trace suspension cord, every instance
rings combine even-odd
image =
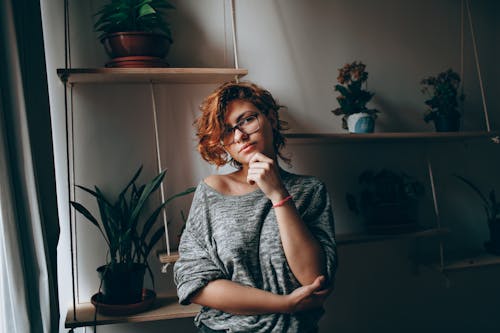
[[[236,69],[240,68],[239,67],[238,56],[238,51],[236,34],[235,13],[235,9],[234,0],[230,0],[231,14],[232,37],[233,43],[234,63]],[[235,76],[235,81],[239,83],[239,79],[238,76]]]
[[[478,77],[480,88],[481,95],[486,126],[488,132],[491,131],[488,112],[487,109],[485,94],[482,77],[481,74],[478,54],[476,40],[474,31],[473,26],[472,17],[469,2],[469,0],[465,0],[466,8],[468,17],[472,40],[475,60],[476,69]]]
[[[154,91],[154,87],[153,82],[150,82],[150,86],[151,98],[153,113],[154,126],[155,138],[155,143],[157,162],[158,173],[162,172],[161,160],[161,156],[159,138],[157,109]],[[162,214],[165,231],[166,246],[167,256],[170,256],[171,252],[170,246],[168,226],[166,210],[166,206],[162,209]],[[164,204],[165,200],[164,181],[161,182],[160,188],[161,202]],[[167,266],[168,268],[168,264],[162,268],[165,270]]]

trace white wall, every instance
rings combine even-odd
[[[375,131],[433,131],[432,125],[423,123],[424,97],[420,92],[419,80],[451,67],[460,70],[460,0],[377,0],[326,1],[235,0],[240,67],[250,70],[247,78],[269,89],[288,109],[282,116],[290,123],[292,132],[342,132],[341,121],[329,111],[337,107],[334,88],[338,67],[355,60],[364,61],[369,72],[369,89],[376,94],[372,105],[382,110]],[[327,303],[327,314],[321,324],[322,332],[339,331],[345,332],[490,331],[500,328],[500,322],[492,313],[500,306],[498,280],[500,267],[487,267],[450,274],[451,287],[447,288],[441,275],[425,268],[416,276],[408,256],[414,253],[413,241],[394,241],[341,247],[337,289]],[[348,210],[344,200],[345,192],[357,190],[357,174],[368,168],[389,167],[406,171],[426,182],[426,154],[430,156],[437,176],[438,194],[443,223],[457,230],[447,244],[447,253],[479,250],[487,232],[480,205],[474,196],[449,176],[453,172],[469,175],[482,189],[500,188],[498,146],[483,142],[428,145],[420,144],[310,144],[290,141],[288,150],[293,158],[293,172],[316,174],[324,180],[333,196],[338,234],[363,229],[362,221]],[[145,167],[143,181],[154,175],[155,164],[151,93],[149,85],[76,85],[73,90],[75,122],[75,183],[90,186],[98,184],[108,193],[115,192],[133,173],[141,162]],[[215,170],[201,161],[194,149],[192,122],[201,99],[213,89],[214,85],[155,85],[153,89],[159,111],[162,163],[167,169],[167,193],[173,193],[192,185]],[[174,41],[168,60],[173,67],[231,67],[233,63],[229,2],[221,0],[175,0],[178,8],[171,13]],[[56,68],[64,67],[63,1],[42,1],[56,159],[61,224],[61,241],[59,247],[61,312],[63,316],[71,300],[66,174],[63,88],[55,73]],[[472,10],[492,129],[497,129],[500,121],[496,96],[499,85],[495,60],[498,56],[499,6],[494,0],[473,1]],[[73,67],[100,67],[108,60],[92,29],[92,16],[102,1],[70,1],[71,27],[71,62]],[[104,262],[104,245],[94,229],[77,220],[78,299],[85,303],[99,286],[94,269]],[[484,119],[468,26],[465,30],[464,74],[466,95],[463,130],[485,130]],[[195,332],[190,319],[130,325],[115,325],[99,328],[100,332],[169,331]],[[188,210],[189,200],[184,200],[169,208],[172,219],[170,238],[175,247],[180,226],[179,209]],[[159,274],[159,264],[152,258],[156,273],[157,288],[160,293],[175,294],[171,273]],[[422,203],[421,219],[424,225],[434,224],[430,187],[426,184],[426,198]],[[431,241],[420,244],[421,252],[430,257],[437,255],[437,245]],[[89,203],[81,193],[77,193],[77,199]]]

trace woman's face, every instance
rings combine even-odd
[[[226,108],[225,124],[227,129],[224,136],[223,141],[224,147],[233,159],[244,165],[248,164],[251,158],[255,153],[259,152],[271,158],[276,159],[273,142],[273,123],[251,103],[243,100],[234,100],[229,102]]]

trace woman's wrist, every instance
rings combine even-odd
[[[286,203],[286,201],[292,199],[289,193],[284,189],[280,191],[279,191],[275,194],[269,197],[270,201],[271,200],[273,207],[278,205],[282,205],[284,202],[282,204],[281,202],[285,200]]]
[[[293,313],[293,307],[292,300],[290,296],[291,295],[280,295],[281,299],[281,304],[279,312],[284,314],[288,314]]]
[[[292,196],[290,195],[288,195],[288,196],[279,201],[275,203],[274,203],[272,207],[275,208],[280,207],[286,204],[287,202],[292,200]]]

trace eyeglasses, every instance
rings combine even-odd
[[[242,134],[248,135],[252,134],[256,132],[260,129],[260,125],[258,117],[259,113],[255,113],[245,117],[239,121],[232,127],[227,126],[223,133],[221,138],[221,142],[223,146],[229,146],[235,143],[235,132],[237,128]]]

